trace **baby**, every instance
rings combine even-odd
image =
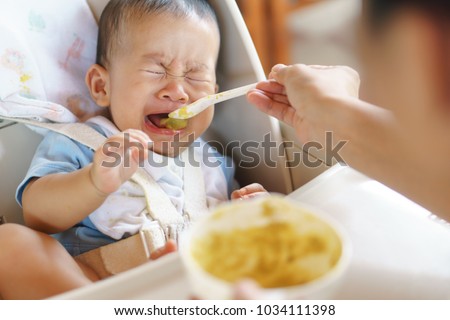
[[[220,46],[219,26],[213,10],[206,0],[111,0],[100,18],[97,63],[87,71],[86,82],[94,101],[108,111],[108,117],[95,117],[87,123],[108,139],[98,150],[94,151],[60,134],[49,133],[39,146],[26,177],[18,189],[17,198],[22,205],[26,224],[36,230],[54,235],[71,255],[75,256],[135,234],[142,229],[160,229],[166,239],[170,237],[166,230],[161,230],[160,223],[155,217],[162,217],[170,212],[179,215],[183,221],[189,221],[192,215],[206,212],[208,208],[228,199],[232,190],[233,172],[226,159],[212,150],[200,137],[211,124],[214,110],[212,106],[186,123],[172,123],[167,121],[168,113],[217,91],[215,70]],[[196,182],[202,186],[199,199],[190,199],[192,184],[185,180],[187,170],[186,161],[187,150],[198,159],[214,158],[199,163],[201,175]],[[147,192],[128,179],[142,166],[147,180],[156,182],[156,187]],[[266,190],[255,184],[234,192],[232,199],[250,197]],[[168,200],[163,210],[151,207],[165,196]],[[189,208],[198,208],[198,212],[187,212],[187,204],[196,200]],[[175,233],[184,226],[175,225]],[[161,243],[152,249],[165,245]],[[149,200],[149,195],[157,195]]]

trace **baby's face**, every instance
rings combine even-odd
[[[166,127],[165,123],[169,113],[185,105],[193,102],[216,91],[216,83],[215,68],[220,44],[219,33],[214,23],[195,16],[187,18],[177,18],[167,14],[151,16],[139,23],[129,25],[122,38],[123,42],[117,52],[112,54],[108,69],[109,81],[110,110],[114,122],[121,131],[131,128],[144,131],[154,142],[154,152],[171,156],[178,154],[179,150],[167,149],[168,143],[175,141],[192,141],[202,135],[211,123],[214,112],[214,106],[209,108],[199,115],[189,120],[186,127],[180,130]]]

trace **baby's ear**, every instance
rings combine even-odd
[[[218,93],[219,91],[219,86],[217,83],[215,86],[215,93]]]
[[[103,67],[97,64],[93,64],[89,69],[86,74],[85,81],[88,88],[90,92],[92,98],[97,105],[103,107],[109,107],[110,103],[109,86],[109,74],[107,70]]]

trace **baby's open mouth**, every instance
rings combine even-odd
[[[150,122],[157,127],[162,129],[177,130],[181,130],[186,128],[188,124],[188,120],[175,119],[169,118],[168,113],[163,113],[161,114],[154,114],[150,115],[147,117]]]

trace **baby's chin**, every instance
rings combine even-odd
[[[177,157],[185,150],[196,140],[194,134],[189,135],[191,136],[179,139],[175,137],[175,139],[171,141],[153,141],[152,151],[163,156],[170,157]]]
[[[166,146],[159,146],[156,144],[154,144],[154,146],[152,149],[153,152],[163,156],[173,158],[178,156],[180,152],[176,152],[178,151],[174,148],[169,148]]]

